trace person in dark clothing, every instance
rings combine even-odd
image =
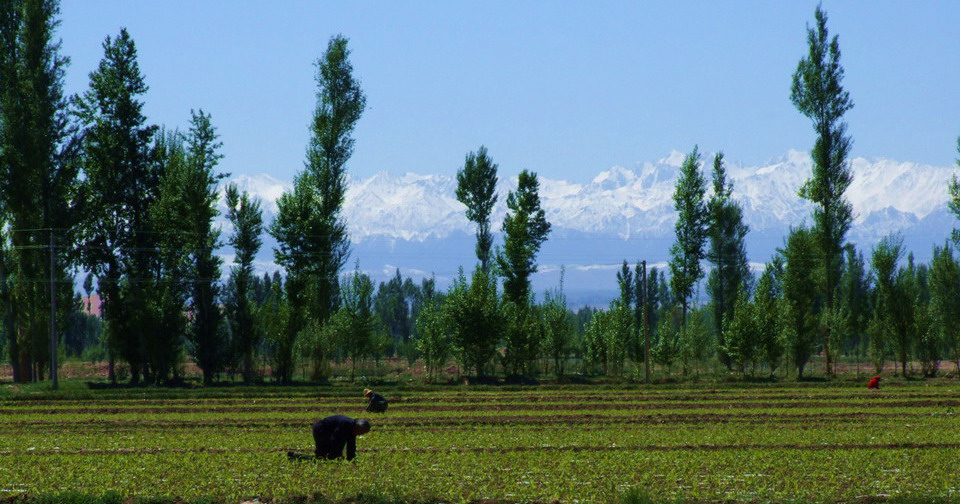
[[[369,389],[364,389],[364,395],[368,398],[368,403],[366,407],[366,412],[384,413],[388,406],[388,402],[384,396]]]
[[[346,460],[353,460],[356,455],[356,437],[368,433],[371,429],[368,421],[360,419],[355,419],[342,415],[332,415],[318,421],[311,426],[315,443],[315,459],[335,459],[343,457],[344,446],[346,449]]]

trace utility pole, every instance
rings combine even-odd
[[[50,344],[50,374],[52,381],[52,389],[57,391],[58,387],[57,356],[56,313],[56,294],[55,271],[55,246],[54,242],[55,238],[53,228],[50,231],[50,245],[49,249],[50,259],[50,326],[49,330]]]
[[[648,311],[649,307],[648,304],[647,275],[646,260],[641,260],[642,270],[643,307],[643,322],[644,344],[645,379],[647,384],[651,383],[650,354],[650,334],[648,325],[649,317]]]

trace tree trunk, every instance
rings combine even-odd
[[[834,363],[833,362],[831,348],[831,329],[828,325],[825,330],[824,345],[824,349],[826,358],[825,360],[826,372],[827,376],[834,376],[833,367]]]

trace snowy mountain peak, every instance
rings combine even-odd
[[[656,163],[637,164],[635,171],[618,165],[600,173],[587,185],[540,177],[542,205],[556,232],[580,232],[630,239],[639,236],[666,236],[671,234],[675,218],[672,197],[683,154],[675,151]],[[406,173],[400,176],[382,172],[367,178],[350,178],[343,211],[354,242],[376,237],[421,241],[433,237],[446,237],[456,233],[474,234],[473,224],[465,219],[463,205],[455,199],[456,180],[449,176]],[[955,171],[954,167],[936,167],[883,159],[871,160],[857,158],[851,161],[853,181],[846,195],[855,209],[854,235],[859,226],[869,227],[871,236],[903,229],[917,223],[928,215],[942,213],[946,207],[948,182]],[[812,206],[797,196],[798,189],[811,174],[811,161],[808,153],[792,150],[765,166],[738,168],[734,183],[734,196],[742,205],[751,231],[783,236],[789,228],[809,218]],[[251,176],[243,175],[233,179],[241,188],[262,199],[267,223],[276,211],[275,200],[292,185],[265,174]],[[493,230],[498,230],[505,214],[506,193],[516,187],[516,177],[501,176],[497,189],[499,198],[491,219]]]
[[[592,184],[598,186],[604,190],[611,190],[630,185],[635,181],[636,176],[632,170],[619,166],[614,166],[608,170],[600,173],[592,180]]]
[[[681,167],[686,157],[686,154],[673,149],[668,156],[657,161],[657,164],[677,167]]]

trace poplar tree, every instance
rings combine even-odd
[[[802,379],[805,368],[815,350],[817,323],[817,305],[816,272],[817,264],[816,241],[812,231],[804,227],[792,229],[784,249],[780,251],[785,262],[782,284],[783,295],[781,312],[783,336],[793,364],[797,371],[798,379]]]
[[[766,266],[758,281],[755,289],[753,305],[757,319],[757,333],[759,338],[757,351],[762,362],[768,366],[771,377],[780,364],[784,354],[785,348],[781,330],[782,320],[778,309],[782,299],[783,257],[777,254]]]
[[[670,288],[682,307],[681,318],[681,331],[685,330],[689,302],[697,283],[704,275],[700,262],[705,256],[704,246],[709,228],[709,213],[704,199],[706,191],[705,180],[699,169],[700,155],[696,146],[685,158],[680,170],[680,174],[673,197],[678,216],[675,228],[676,240],[670,249]]]
[[[283,193],[278,202],[278,214],[269,231],[278,242],[274,260],[287,271],[286,298],[290,308],[287,331],[292,335],[299,333],[309,321],[323,325],[339,304],[339,274],[349,255],[349,238],[342,212],[346,189],[346,164],[352,154],[355,142],[352,136],[356,124],[365,109],[366,99],[353,73],[347,39],[338,34],[330,40],[324,54],[317,62],[317,102],[311,125],[311,137],[307,150],[305,169],[295,177],[293,192]],[[292,369],[285,368],[279,379],[284,382],[290,382]]]
[[[245,383],[251,383],[254,378],[254,356],[262,334],[257,324],[252,289],[255,280],[253,262],[262,244],[263,225],[261,203],[257,198],[251,199],[247,191],[241,194],[236,184],[231,184],[226,187],[225,195],[227,210],[227,217],[235,231],[228,241],[235,251],[235,265],[232,269],[229,282],[231,295],[226,304],[227,319],[230,326],[235,349],[240,361],[241,373]]]
[[[76,223],[75,193],[78,174],[76,129],[70,119],[62,84],[69,59],[60,54],[61,43],[55,39],[59,10],[58,2],[51,0],[9,0],[0,4],[0,227],[8,226],[7,265],[3,281],[10,281],[6,295],[10,306],[7,333],[14,381],[23,382],[42,378],[50,365],[50,285],[36,280],[54,274],[57,303],[56,327],[62,328],[72,307],[71,249]],[[50,246],[54,246],[53,265],[51,261]]]
[[[201,109],[198,113],[191,112],[191,125],[187,140],[187,155],[183,189],[187,212],[185,216],[191,247],[189,275],[191,286],[189,310],[192,314],[188,337],[194,358],[203,372],[204,384],[212,384],[215,375],[223,370],[227,357],[227,345],[221,325],[223,315],[220,309],[220,276],[222,259],[213,252],[221,246],[219,230],[213,227],[213,221],[217,214],[218,182],[228,175],[214,172],[219,161],[223,156],[219,151],[221,146],[210,116]]]
[[[820,290],[825,297],[824,314],[832,318],[836,309],[836,290],[841,271],[845,236],[851,225],[853,216],[852,207],[844,195],[852,180],[852,173],[847,160],[852,141],[842,116],[854,106],[848,94],[842,87],[844,70],[840,63],[841,54],[837,35],[829,39],[826,14],[818,4],[815,12],[816,28],[807,28],[808,55],[800,60],[792,79],[791,100],[795,107],[812,121],[817,136],[811,155],[813,162],[812,175],[800,189],[799,195],[814,204],[813,228],[818,250],[822,258],[822,286]],[[824,325],[823,340],[827,374],[833,374],[831,323]]]
[[[958,179],[957,175],[953,175],[951,181],[948,186],[948,192],[949,196],[948,207],[955,217],[960,218],[960,179]],[[960,245],[960,230],[953,228],[951,236],[955,245]],[[959,156],[960,154],[960,137],[957,138],[957,150]],[[960,157],[955,161],[960,168]]]
[[[149,208],[157,192],[160,176],[150,150],[151,141],[157,128],[146,123],[141,97],[148,89],[140,72],[135,43],[125,28],[116,38],[107,37],[103,44],[104,56],[96,70],[90,74],[90,89],[75,100],[78,116],[83,127],[83,178],[81,193],[83,207],[80,243],[80,253],[82,264],[96,275],[103,309],[113,379],[113,357],[118,356],[130,363],[131,383],[139,383],[146,362],[144,333],[132,322],[137,313],[143,310],[143,293],[134,282],[149,276],[148,252],[154,250],[156,237],[146,232]]]
[[[456,196],[459,202],[466,206],[466,218],[477,225],[476,236],[477,241],[475,249],[481,268],[485,273],[489,274],[493,237],[490,227],[490,217],[497,200],[496,190],[497,178],[497,164],[493,163],[485,147],[481,146],[477,153],[471,152],[467,154],[464,165],[457,173],[457,183]]]
[[[563,287],[565,273],[565,269],[561,267],[559,287],[548,290],[545,294],[545,298],[541,313],[544,332],[544,344],[546,357],[553,361],[554,374],[558,377],[564,377],[567,359],[573,348],[576,331],[575,323],[568,309],[566,297]]]
[[[155,383],[166,379],[171,372],[176,375],[182,356],[184,336],[188,333],[187,302],[191,290],[190,260],[193,238],[189,217],[190,213],[185,196],[188,170],[187,156],[182,135],[177,132],[162,131],[156,135],[154,146],[155,161],[160,165],[158,169],[162,173],[157,200],[149,208],[150,227],[158,238],[158,250],[151,281],[142,281],[148,285],[143,291],[149,296],[151,309],[145,312],[141,321],[149,331],[145,343],[147,347],[148,363],[154,371],[152,375]],[[151,316],[152,322],[145,317]]]
[[[494,356],[497,344],[503,333],[503,320],[498,299],[496,281],[479,267],[474,270],[469,286],[461,267],[457,278],[452,284],[443,304],[444,319],[447,323],[454,355],[467,374],[474,372],[477,377],[484,377],[489,363]]]
[[[706,289],[711,299],[714,321],[721,361],[729,366],[731,362],[726,352],[726,346],[724,341],[726,325],[734,315],[740,291],[749,299],[751,279],[746,253],[745,241],[749,228],[743,220],[743,213],[740,204],[732,198],[733,184],[728,180],[722,153],[717,153],[714,159],[712,176],[713,194],[707,204],[710,222],[708,234],[709,246],[706,257],[713,267],[708,277]]]
[[[952,247],[946,244],[942,247],[935,247],[929,275],[931,318],[932,330],[960,372],[960,265],[954,255]]]
[[[870,317],[870,279],[866,270],[863,254],[856,251],[851,245],[847,250],[839,287],[839,309],[843,323],[847,330],[846,345],[859,359],[862,342]]]
[[[501,273],[504,277],[504,298],[520,305],[529,304],[531,296],[530,276],[537,271],[536,256],[550,231],[551,225],[546,221],[545,213],[540,204],[539,185],[536,173],[524,170],[519,174],[517,190],[509,192],[507,199],[508,212],[504,219],[503,226],[505,241],[503,250],[498,254],[497,261]]]

